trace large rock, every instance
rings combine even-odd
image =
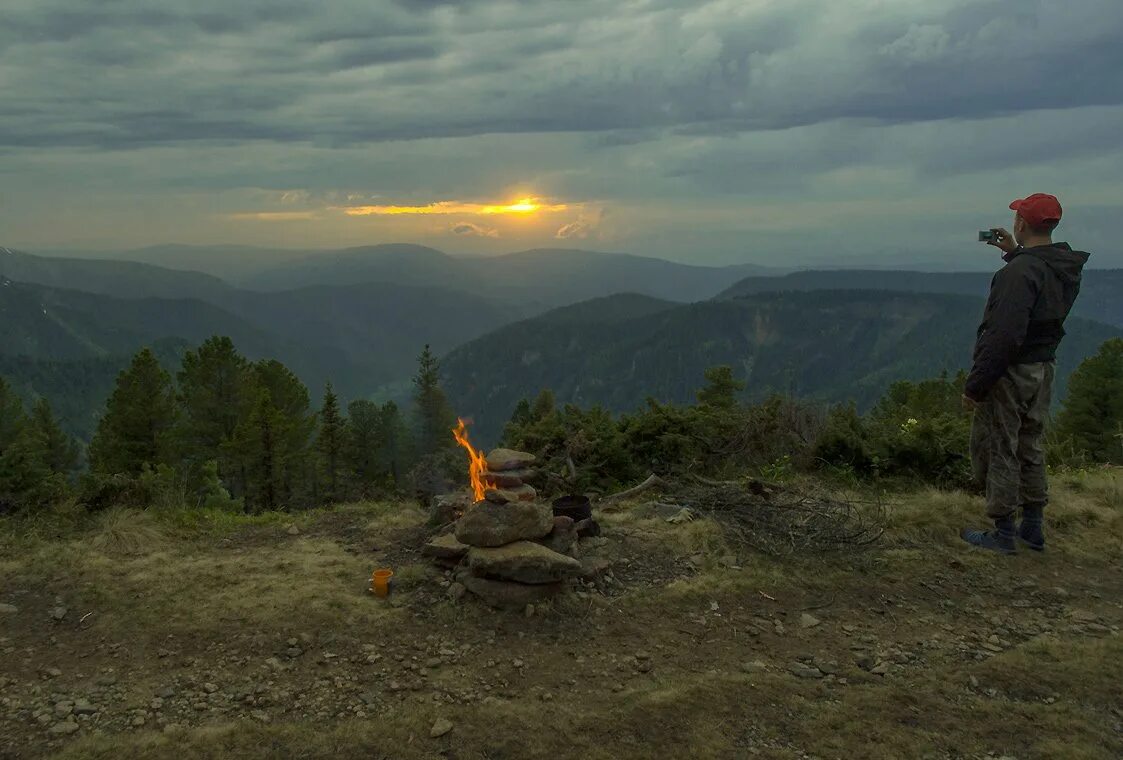
[[[522,485],[515,488],[506,489],[490,488],[485,490],[485,500],[497,504],[504,504],[517,501],[532,502],[537,500],[537,493],[536,489],[528,485]]]
[[[575,559],[559,553],[533,541],[519,541],[507,545],[491,548],[472,547],[467,558],[469,568],[474,575],[493,577],[529,584],[546,584],[560,581],[578,574],[582,565]]]
[[[540,479],[540,473],[534,469],[516,469],[518,470],[500,471],[488,471],[488,478],[494,482],[497,487],[502,489],[511,488],[516,488],[524,484],[533,483]]]
[[[524,469],[533,463],[536,459],[535,455],[503,448],[498,448],[489,453],[487,457],[487,469],[491,473]]]
[[[490,606],[502,609],[524,610],[528,604],[536,604],[552,598],[564,590],[564,584],[560,583],[531,585],[508,581],[501,581],[477,577],[469,574],[463,574],[458,578],[468,591],[481,599]]]
[[[456,563],[466,555],[470,547],[459,541],[453,534],[449,533],[434,537],[422,547],[422,555],[443,561]]]
[[[551,533],[536,542],[558,553],[570,555],[578,539],[578,530],[572,518],[564,516],[554,516],[554,527]]]
[[[507,504],[497,504],[487,501],[478,503],[456,522],[455,536],[461,543],[479,547],[497,547],[517,541],[538,539],[550,533],[554,525],[552,512],[549,506],[528,502],[514,502]]]

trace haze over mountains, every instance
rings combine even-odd
[[[475,418],[480,435],[495,438],[521,398],[532,398],[541,388],[552,388],[559,401],[586,406],[597,404],[619,413],[637,409],[647,397],[678,403],[692,402],[708,367],[727,363],[748,384],[747,396],[760,400],[775,392],[833,402],[854,400],[861,408],[870,406],[894,380],[925,378],[970,367],[970,351],[982,305],[981,299],[958,295],[864,290],[811,292],[769,292],[684,305],[633,295],[619,295],[567,307],[504,328],[452,351],[443,364],[445,382],[457,409]],[[1123,332],[1110,326],[1074,317],[1067,325],[1069,334],[1058,358],[1058,399],[1071,370],[1105,340]]]
[[[482,433],[496,434],[518,399],[550,386],[562,402],[600,403],[620,412],[636,407],[648,394],[665,401],[691,400],[706,367],[727,362],[749,381],[752,397],[783,390],[831,401],[851,399],[866,405],[895,379],[925,376],[965,366],[990,275],[847,270],[762,274],[759,267],[697,267],[644,257],[547,248],[488,258],[455,257],[424,246],[394,244],[326,252],[288,251],[275,257],[265,248],[166,246],[127,252],[124,256],[206,267],[211,273],[180,270],[142,261],[79,256],[46,257],[0,248],[0,370],[25,396],[46,395],[73,431],[86,438],[117,371],[139,347],[153,344],[169,367],[185,349],[214,334],[228,335],[249,358],[276,357],[296,372],[316,396],[330,380],[345,398],[407,396],[415,358],[426,343],[445,356],[445,378],[458,409],[476,417]],[[1074,319],[1061,374],[1123,326],[1123,269],[1088,276],[1076,314],[1116,326]]]

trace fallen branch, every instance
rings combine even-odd
[[[617,501],[631,497],[655,487],[667,485],[660,477],[652,473],[641,483],[633,487],[617,493],[605,496],[600,499],[601,503]]]

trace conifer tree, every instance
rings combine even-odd
[[[33,408],[28,424],[29,432],[34,438],[47,469],[54,474],[68,475],[79,467],[80,451],[77,442],[59,426],[54,416],[49,403],[45,398],[40,397]]]
[[[122,473],[137,475],[146,466],[172,463],[171,434],[176,418],[176,400],[170,374],[163,368],[150,348],[144,348],[133,357],[129,367],[118,375],[114,389],[90,446],[89,454],[91,469],[105,474]]]
[[[240,437],[247,441],[243,453],[247,458],[248,478],[254,482],[248,487],[259,496],[250,495],[250,501],[265,509],[306,504],[310,498],[310,486],[305,475],[312,435],[315,429],[315,420],[309,409],[310,403],[307,387],[286,367],[277,360],[264,360],[252,365],[257,381],[258,399]]]
[[[22,401],[6,382],[4,378],[0,376],[0,455],[18,439],[26,424],[27,420]]]
[[[418,371],[413,380],[418,452],[421,459],[430,459],[456,445],[450,431],[456,421],[447,399],[440,385],[440,369],[438,361],[427,344],[418,360]]]
[[[347,466],[364,496],[369,496],[376,490],[385,473],[381,468],[382,420],[381,410],[377,404],[365,399],[360,399],[351,402],[348,406],[348,435],[345,444],[345,454]]]
[[[1063,438],[1068,438],[1095,461],[1117,463],[1123,463],[1123,339],[1114,338],[1105,342],[1095,355],[1084,360],[1070,377],[1067,394],[1057,420],[1057,433]]]
[[[388,401],[380,409],[381,423],[381,437],[379,447],[380,465],[389,476],[394,487],[400,487],[408,465],[410,443],[407,428],[399,408],[394,402]]]
[[[236,434],[259,402],[257,378],[249,362],[237,352],[230,338],[215,336],[204,342],[197,350],[186,353],[178,377],[181,412],[176,433],[177,442],[187,463],[196,470],[207,460],[217,460],[220,476],[233,496],[238,497],[245,493],[247,480],[246,463],[237,451]]]
[[[40,502],[50,472],[37,437],[33,434],[21,400],[4,380],[0,377],[0,513],[31,507]]]
[[[341,469],[347,433],[345,420],[340,413],[337,397],[330,382],[326,386],[319,418],[320,425],[317,440],[317,449],[319,453],[324,489],[323,500],[330,503],[344,497],[341,479]]]

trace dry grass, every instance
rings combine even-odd
[[[111,556],[137,556],[157,551],[166,546],[167,542],[166,535],[151,514],[145,511],[117,507],[102,513],[97,520],[97,526],[89,539],[89,545],[95,550]]]
[[[209,725],[160,731],[86,733],[59,749],[60,758],[402,758],[456,757],[460,760],[687,757],[712,758],[978,758],[1007,755],[1022,758],[1115,758],[1123,753],[1122,714],[1110,712],[1123,703],[1123,642],[1116,633],[1099,639],[1070,633],[1062,619],[1055,635],[1035,637],[979,664],[948,648],[917,668],[883,679],[858,670],[839,625],[848,622],[875,633],[883,644],[915,649],[934,632],[951,637],[989,625],[986,594],[1017,579],[1105,592],[1064,602],[1119,621],[1115,601],[1123,524],[1117,471],[1055,478],[1055,503],[1050,510],[1050,552],[1044,557],[1024,553],[1012,562],[961,548],[955,535],[962,525],[983,522],[983,500],[960,493],[925,491],[888,498],[888,534],[881,548],[852,557],[785,559],[735,555],[719,526],[705,519],[676,526],[627,508],[604,516],[605,531],[615,539],[698,560],[697,570],[668,584],[611,597],[567,598],[541,616],[497,615],[477,605],[437,605],[421,612],[379,603],[366,592],[369,573],[426,515],[410,505],[363,504],[299,515],[186,515],[164,510],[107,513],[88,529],[56,541],[38,536],[18,558],[0,558],[1,587],[32,587],[45,598],[64,592],[71,608],[98,612],[70,643],[82,657],[63,670],[91,673],[124,664],[83,648],[91,642],[124,641],[133,653],[154,652],[169,636],[212,668],[215,648],[258,636],[270,642],[241,668],[229,653],[227,681],[305,677],[308,690],[339,673],[308,661],[290,672],[263,676],[263,659],[287,637],[309,632],[319,639],[351,635],[364,642],[395,641],[409,652],[432,636],[477,644],[483,657],[447,675],[456,682],[496,685],[489,698],[441,704],[427,691],[388,699],[375,715],[362,720],[276,715],[266,725],[217,715]],[[794,678],[785,667],[804,654],[827,656],[847,666],[850,685]],[[132,700],[144,705],[178,658],[137,662],[129,680]],[[575,664],[574,653],[628,656],[640,649],[655,653],[655,670],[643,676],[622,673],[610,664]],[[399,560],[395,577],[403,597],[432,584],[431,567]],[[747,635],[746,624],[757,617],[784,619],[787,635]],[[958,602],[950,609],[918,583],[941,575]],[[366,690],[385,688],[378,669],[354,670]],[[798,626],[800,611],[814,607],[824,624],[807,632]],[[456,726],[444,739],[429,739],[429,727],[441,716]],[[526,672],[510,673],[486,661],[525,659]],[[765,672],[743,673],[739,664],[757,658],[769,663]],[[42,634],[34,627],[21,646],[37,646]],[[300,526],[296,537],[283,530],[289,522]]]

